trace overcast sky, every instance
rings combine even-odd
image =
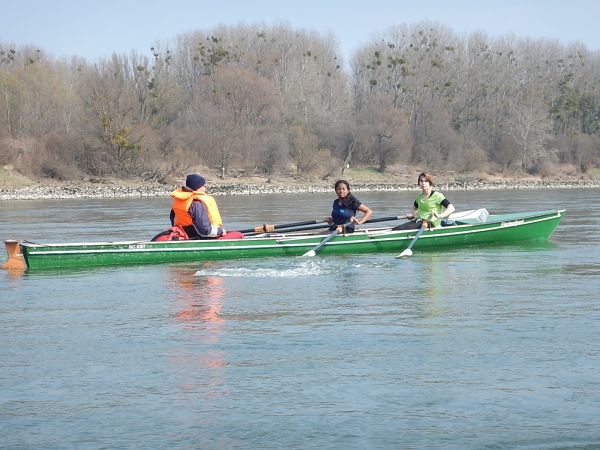
[[[271,26],[283,22],[295,28],[313,29],[322,33],[333,31],[339,44],[342,56],[347,61],[354,50],[391,26],[405,23],[410,24],[428,20],[447,26],[457,33],[483,31],[492,37],[511,33],[519,37],[558,39],[563,45],[575,41],[585,43],[590,51],[600,50],[600,36],[598,21],[600,17],[600,0],[494,0],[343,0],[186,0],[157,1],[153,0],[107,0],[92,2],[77,0],[6,0],[1,7],[0,43],[21,45],[32,44],[55,56],[80,56],[92,61],[116,53],[128,53],[135,48],[139,53],[150,55],[150,48],[157,41],[166,42],[179,34],[197,29],[208,30],[220,24],[233,25],[263,22]]]

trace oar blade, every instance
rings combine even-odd
[[[316,254],[317,253],[313,250],[311,250],[302,255],[302,257],[314,257]]]
[[[402,258],[404,257],[408,257],[412,256],[413,253],[411,249],[406,249],[397,256],[396,255],[396,259]]]

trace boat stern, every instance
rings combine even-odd
[[[0,267],[4,269],[28,269],[26,264],[18,241],[14,240],[8,240],[4,242],[8,256],[8,260],[3,264]]]

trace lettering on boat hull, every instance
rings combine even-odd
[[[516,226],[524,223],[525,221],[522,219],[518,220],[517,220],[506,222],[502,222],[501,227],[505,227]]]

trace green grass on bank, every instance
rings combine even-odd
[[[382,178],[389,176],[388,174],[380,172],[380,171],[373,167],[364,167],[362,168],[350,168],[346,169],[345,174],[349,176],[367,178],[369,177]]]
[[[30,179],[19,174],[14,173],[8,170],[4,167],[0,166],[0,189],[12,189],[30,186],[36,184],[35,182]]]
[[[401,175],[392,171],[383,173],[374,167],[361,167],[359,168],[348,168],[340,178],[346,179],[349,181],[353,181],[361,183],[384,183],[386,182],[391,183],[404,182],[411,176],[407,173]]]
[[[600,178],[600,168],[589,168],[587,171],[588,174],[595,178]]]
[[[346,179],[352,186],[368,184],[414,184],[415,188],[419,188],[416,183],[420,168],[404,166],[391,166],[383,174],[375,167],[352,167],[345,170],[343,176],[340,169],[325,180],[321,178],[302,178],[302,184],[322,184],[331,185],[340,179]],[[119,186],[135,186],[148,184],[138,179],[118,179],[112,178],[92,180],[84,180],[58,181],[50,179],[32,179],[20,174],[9,165],[0,167],[0,189],[10,190],[39,185],[44,186],[62,184],[91,184],[95,186],[99,184],[107,184]],[[514,177],[502,176],[498,174],[475,174],[465,175],[447,171],[439,171],[431,170],[430,172],[437,183],[451,183],[457,180],[475,181],[479,179],[485,181],[493,181],[497,179],[504,181],[517,181],[521,179],[516,173]],[[588,177],[593,180],[600,180],[600,168],[594,167],[588,169],[583,178],[580,174],[558,172],[554,179],[559,180],[572,179],[576,180]],[[240,178],[228,177],[224,180],[220,180],[214,175],[211,182],[218,184],[237,184],[242,183],[261,184],[267,180],[259,177],[247,178]],[[289,175],[289,179],[285,177],[275,178],[277,184],[298,185],[298,178]],[[184,179],[183,175],[178,178],[173,178],[173,185],[179,185]],[[211,176],[209,170],[207,176]],[[553,180],[550,176],[547,180]]]

